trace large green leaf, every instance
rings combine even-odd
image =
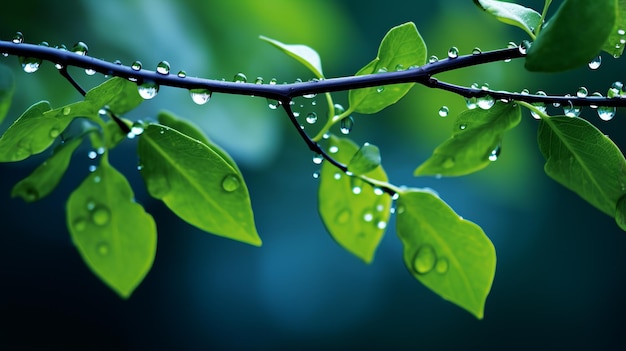
[[[402,69],[407,69],[412,66],[420,66],[426,63],[427,57],[426,45],[416,28],[414,23],[409,22],[393,28],[386,34],[380,45],[377,57],[356,73],[356,75],[363,75]],[[414,83],[405,83],[379,87],[358,89],[349,91],[349,100],[350,108],[356,112],[367,114],[375,113],[398,101],[410,90]]]
[[[85,97],[85,101],[91,103],[95,112],[101,108],[107,106],[110,111],[117,114],[123,114],[134,109],[145,100],[138,94],[137,84],[125,79],[118,77],[114,77],[88,91]]]
[[[329,163],[324,163],[321,168],[318,196],[318,210],[325,226],[333,238],[343,247],[367,263],[372,261],[376,249],[384,234],[390,215],[391,200],[390,196],[374,189],[368,184],[355,177],[348,176]],[[328,152],[339,162],[348,162],[358,150],[358,146],[348,139],[331,136],[328,142]],[[363,175],[381,181],[386,181],[387,177],[381,166],[376,167]]]
[[[128,298],[150,270],[155,256],[157,239],[155,222],[152,217],[144,211],[143,207],[135,202],[132,190],[126,179],[103,159],[100,166],[86,178],[70,196],[67,203],[67,223],[73,241],[86,264],[97,276],[123,298]]]
[[[626,0],[617,0],[616,14],[616,18],[615,23],[611,32],[609,36],[603,46],[602,49],[616,58],[622,55],[626,43],[621,42],[626,39]]]
[[[285,44],[281,42],[264,36],[260,36],[260,39],[265,41],[277,48],[289,56],[295,59],[309,69],[316,77],[320,79],[324,77],[322,69],[321,60],[318,53],[313,49],[305,45],[297,44]]]
[[[200,141],[218,154],[232,167],[237,170],[239,170],[238,166],[228,153],[209,139],[198,127],[189,121],[181,118],[168,111],[160,111],[157,118],[160,124],[167,126],[193,139]]]
[[[58,184],[65,173],[70,162],[72,154],[81,143],[83,139],[79,138],[65,143],[57,148],[54,153],[28,176],[19,182],[13,187],[11,197],[21,196],[24,201],[31,202],[36,201],[48,195]]]
[[[546,24],[528,51],[525,62],[525,67],[531,71],[553,72],[571,69],[585,65],[599,53],[614,27],[616,16],[617,0],[566,0],[559,8],[552,19]]]
[[[501,22],[519,27],[526,31],[532,38],[534,31],[538,26],[541,20],[541,14],[531,9],[515,3],[493,0],[474,0],[474,3],[483,10],[497,18]]]
[[[427,287],[443,298],[469,311],[479,319],[483,318],[485,302],[495,276],[496,255],[494,246],[479,226],[458,216],[450,207],[437,196],[428,190],[407,189],[401,193],[397,203],[397,216],[396,225],[398,235],[404,247],[404,261],[411,274]]]
[[[487,166],[499,154],[500,146],[504,133],[518,125],[521,119],[521,112],[520,107],[512,103],[497,102],[494,106],[487,110],[483,110],[478,108],[465,111],[458,115],[454,128],[452,136],[434,150],[432,155],[414,171],[414,175],[419,176],[429,175],[458,176],[475,172]]]
[[[546,159],[545,172],[552,178],[564,186],[573,191],[591,204],[612,217],[616,215],[617,202],[626,192],[626,160],[617,146],[606,136],[602,132],[585,120],[577,117],[556,116],[542,119],[538,132],[538,142],[540,150]]]
[[[182,219],[195,226],[210,233],[258,246],[262,244],[256,230],[248,191],[242,175],[237,169],[232,167],[221,155],[210,146],[166,126],[157,124],[150,124],[140,136],[138,148],[141,165],[141,173],[151,196],[161,200]]]
[[[8,112],[12,99],[15,87],[14,78],[12,72],[9,68],[5,66],[0,64],[0,125],[8,113]]]

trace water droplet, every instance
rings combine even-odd
[[[487,95],[477,98],[477,106],[484,110],[489,110],[495,104],[495,100],[492,96],[488,95]]]
[[[588,65],[590,69],[595,70],[597,70],[601,65],[602,61],[602,57],[599,55],[598,55],[590,61]]]
[[[88,46],[83,42],[77,42],[73,47],[71,51],[76,54],[83,56],[84,56],[87,54],[88,50]]]
[[[476,47],[472,50],[472,54],[474,55],[478,55],[482,53],[481,49],[477,47]]]
[[[226,176],[225,176],[222,181],[222,188],[227,192],[232,192],[240,188],[241,184],[241,182],[238,176],[234,174],[230,174]]]
[[[477,108],[477,98],[475,97],[468,97],[470,98],[465,98],[466,106],[469,109],[473,109]]]
[[[329,147],[329,151],[331,154],[335,154],[336,153],[340,150],[339,149],[337,146],[334,145]]]
[[[453,59],[458,57],[459,53],[458,48],[453,46],[448,51],[448,58]]]
[[[573,105],[572,101],[568,101],[567,105],[563,105],[563,109],[565,116],[571,117],[575,117],[579,116],[581,109],[580,107],[576,106]],[[569,94],[566,94],[566,97],[569,97]]]
[[[342,176],[341,173],[338,172],[334,174],[333,177],[336,180],[340,180]]]
[[[343,118],[340,123],[340,132],[345,135],[350,134],[353,128],[354,124],[354,120],[352,116],[348,116],[348,117]]]
[[[542,102],[536,102],[531,104],[536,107],[538,110],[545,114],[547,109],[546,104]],[[536,112],[531,110],[531,116],[537,120],[541,119],[541,115]],[[538,91],[534,94],[540,96],[547,96],[547,94],[543,91]]]
[[[622,29],[618,29],[617,32],[618,35],[622,36],[626,35],[626,30]]]
[[[157,64],[156,71],[158,73],[164,75],[168,75],[170,71],[170,65],[168,61],[161,61]]]
[[[314,164],[318,165],[322,163],[324,159],[322,155],[321,154],[317,154],[313,156],[312,160]]]
[[[317,122],[318,118],[316,113],[314,112],[309,112],[306,117],[306,119],[307,123],[311,124],[315,124]]]
[[[413,267],[418,274],[424,274],[428,273],[434,269],[437,260],[435,251],[433,247],[427,244],[425,244],[418,249],[415,255],[413,263]]]
[[[99,254],[104,256],[109,254],[110,248],[108,244],[104,242],[102,242],[97,245],[96,249]]]
[[[577,92],[576,94],[578,98],[583,98],[587,97],[588,93],[588,89],[585,87],[580,87]]]
[[[233,81],[236,83],[245,83],[247,82],[247,78],[243,73],[239,72],[234,76]]]
[[[615,115],[616,111],[616,107],[602,106],[598,107],[597,111],[598,115],[602,120],[607,121],[612,120]]]
[[[320,171],[314,171],[312,175],[314,179],[318,179],[320,176]]]
[[[490,153],[488,157],[489,161],[493,162],[497,160],[501,152],[501,146],[499,145],[497,145]]]
[[[276,78],[272,78],[269,83],[271,85],[275,85],[277,84],[277,80]]]
[[[49,137],[54,139],[60,135],[60,130],[56,128],[52,128],[49,133]]]
[[[39,68],[42,62],[42,60],[41,59],[26,57],[21,57],[20,55],[19,60],[21,65],[24,72],[28,73],[32,73],[36,72]]]
[[[17,31],[19,32],[16,32],[12,39],[12,42],[16,44],[18,44],[23,43],[24,39],[22,32]]]
[[[153,82],[148,81],[140,85],[138,85],[138,91],[140,96],[145,99],[150,99],[154,98],[157,94],[159,90],[159,85]]]
[[[91,173],[95,172],[97,168],[95,165],[91,165],[88,167],[88,171]]]
[[[177,75],[180,78],[186,78],[187,75],[185,71],[184,70],[180,70]]]
[[[592,97],[596,97],[601,98],[603,97],[601,93],[597,92],[595,92],[591,94]],[[590,106],[593,110],[594,109],[598,108],[598,105],[594,104],[590,104]]]
[[[526,55],[527,52],[531,45],[531,44],[529,41],[525,40],[523,41],[522,41],[518,48],[518,50],[522,55]]]
[[[387,226],[387,222],[383,221],[378,221],[376,226],[377,226],[378,229],[382,229],[381,230],[386,228]]]
[[[335,219],[336,222],[340,224],[345,224],[349,222],[351,217],[351,213],[350,210],[346,209],[342,209],[344,210],[339,211],[336,216]]]
[[[400,64],[397,64],[395,68],[395,71],[403,71],[405,69],[404,65]]]
[[[350,180],[351,187],[353,194],[358,195],[362,193],[362,181],[360,178],[356,177],[351,177]]]
[[[67,106],[62,109],[62,114],[65,116],[69,115],[71,112],[71,107]]]
[[[131,64],[131,69],[137,71],[141,70],[142,66],[142,65],[141,61],[137,61],[139,60],[135,61]]]
[[[465,130],[467,127],[467,125],[465,124],[460,124],[459,127],[460,130]]]
[[[433,56],[430,56],[428,61],[430,62],[428,63],[434,63],[439,61],[438,57],[434,55],[432,55]]]
[[[81,232],[85,230],[87,226],[87,221],[82,217],[78,217],[80,218],[75,219],[72,224],[75,231],[76,230],[77,232]]]
[[[388,72],[388,71],[387,67],[383,67],[385,66],[381,67],[377,70],[377,73],[384,73]]]
[[[85,72],[88,76],[92,76],[95,75],[96,71],[95,69],[87,68],[86,70],[85,68]]]
[[[435,267],[435,271],[440,274],[446,274],[449,268],[449,263],[447,259],[445,258],[439,258],[436,263]]]
[[[131,133],[135,136],[140,135],[144,132],[145,126],[144,128],[144,123],[141,121],[135,121],[131,126],[129,134],[131,134]]]
[[[89,151],[87,155],[89,159],[93,160],[94,159],[97,157],[97,152],[94,150],[90,150],[92,151]]]
[[[375,195],[380,196],[384,194],[384,192],[381,188],[377,187],[374,187],[373,191]]]
[[[91,215],[91,219],[94,223],[95,224],[99,226],[104,226],[108,224],[111,218],[111,214],[108,208],[102,206],[98,206],[92,211]]]
[[[378,93],[382,93],[384,90],[384,86],[380,86],[376,88],[376,90]]]
[[[455,161],[453,157],[447,157],[442,163],[442,167],[445,169],[449,169],[454,167],[455,165]]]
[[[449,113],[449,108],[447,106],[443,106],[439,109],[438,113],[440,117],[447,117]]]
[[[91,212],[92,211],[96,208],[96,203],[92,200],[88,200],[86,204],[86,206],[87,210]]]
[[[157,199],[161,199],[170,192],[171,188],[170,184],[167,178],[164,174],[157,173],[153,173],[150,177],[146,178],[146,186],[150,195]]]
[[[211,91],[207,89],[191,89],[190,91],[190,95],[192,99],[193,102],[199,105],[203,105],[209,101],[212,95]]]

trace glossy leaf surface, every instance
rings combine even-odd
[[[104,160],[96,170],[92,172],[70,196],[67,203],[67,222],[72,239],[85,263],[97,276],[123,298],[128,298],[150,270],[155,257],[157,237],[155,223],[152,217],[144,211],[143,207],[135,202],[133,192],[125,177]]]
[[[411,274],[423,284],[441,297],[467,310],[479,319],[483,318],[485,302],[490,291],[495,274],[496,260],[495,248],[479,226],[458,216],[448,205],[430,191],[414,189],[408,189],[401,193],[397,203],[397,216],[396,223],[397,233],[404,247],[403,251],[404,261]]]
[[[167,126],[151,123],[140,136],[138,148],[141,165],[141,173],[150,195],[163,201],[174,213],[187,222],[210,233],[258,246],[262,245],[256,230],[248,191],[241,174],[208,145],[185,135]]]
[[[352,172],[355,175],[362,175],[367,173],[377,168],[381,163],[381,157],[379,148],[377,146],[367,143],[365,143],[354,155],[350,160],[348,164],[348,171]]]
[[[495,0],[474,0],[474,3],[479,7],[499,20],[504,23],[516,26],[526,31],[529,35],[533,36],[533,32],[538,26],[541,19],[541,14],[532,9],[523,6],[515,3]]]
[[[541,119],[538,133],[538,142],[540,150],[546,160],[544,170],[549,176],[567,188],[573,191],[591,204],[610,216],[614,218],[618,200],[626,193],[626,161],[620,150],[611,140],[595,127],[585,120],[575,117],[559,116]]]
[[[608,38],[601,49],[615,57],[620,57],[622,54],[626,45],[626,44],[621,41],[626,39],[626,0],[617,0],[616,17],[615,23],[612,29]]]
[[[0,64],[0,122],[1,124],[8,112],[12,99],[15,87],[14,77],[11,70],[7,67]]]
[[[318,209],[323,222],[330,235],[343,247],[367,263],[372,261],[377,247],[384,234],[390,215],[391,199],[389,195],[376,192],[370,185],[355,177],[348,176],[329,163],[324,163],[321,168],[318,195]],[[328,146],[329,153],[340,162],[348,162],[358,150],[358,146],[348,139],[331,136]],[[387,177],[381,166],[376,167],[363,175],[381,181],[386,181]]]
[[[265,41],[277,48],[289,56],[295,59],[309,69],[318,78],[322,78],[324,77],[320,58],[318,53],[313,49],[305,45],[297,44],[285,44],[281,42],[264,36],[260,36],[260,39]]]
[[[598,54],[612,31],[616,20],[616,0],[565,0],[553,17],[544,27],[528,51],[525,62],[525,67],[531,71],[552,72],[563,71],[586,65]]]
[[[13,197],[20,196],[24,201],[29,202],[36,201],[46,196],[55,189],[58,184],[65,173],[69,165],[72,154],[81,143],[83,139],[74,139],[59,146],[51,156],[38,167],[28,176],[19,182],[13,187],[11,195]]]
[[[419,176],[429,175],[458,176],[472,173],[484,168],[491,162],[490,157],[498,153],[505,132],[517,126],[521,120],[521,111],[519,106],[509,103],[496,102],[496,104],[488,110],[477,109],[467,110],[458,115],[454,125],[454,129],[451,137],[436,148],[430,158],[428,159],[415,170],[414,175]]]
[[[386,34],[380,45],[377,57],[354,75],[363,75],[396,70],[407,69],[412,66],[420,66],[426,63],[427,48],[414,23],[409,22],[393,28]],[[359,113],[368,114],[375,113],[398,101],[410,90],[414,83],[405,83],[385,86],[359,89],[349,91],[349,100],[350,108]]]

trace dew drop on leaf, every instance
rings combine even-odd
[[[240,72],[234,76],[233,81],[236,83],[245,83],[247,82],[247,78],[246,75]]]
[[[142,65],[141,61],[137,61],[139,60],[135,61],[131,64],[131,69],[137,71],[141,70],[142,66]]]
[[[88,50],[88,46],[83,42],[77,42],[73,47],[71,51],[76,54],[83,56],[84,56],[87,54]]]
[[[435,251],[433,247],[427,244],[425,244],[418,249],[415,255],[413,263],[413,267],[418,274],[424,274],[428,273],[434,269],[437,260]]]
[[[447,117],[449,113],[449,108],[447,106],[443,106],[439,109],[438,114],[441,117]]]
[[[448,51],[448,58],[453,59],[458,57],[459,53],[458,48],[453,46]]]
[[[209,101],[212,95],[211,91],[207,89],[191,89],[190,91],[190,95],[192,99],[193,102],[199,105],[203,105]]]
[[[363,214],[363,220],[366,222],[372,222],[374,217],[372,212],[371,212],[368,210],[366,210]]]
[[[377,226],[378,229],[382,229],[381,230],[386,228],[387,224],[387,222],[383,221],[378,221],[376,226]]]
[[[501,146],[499,145],[497,145],[490,153],[488,157],[489,161],[493,161],[491,162],[497,161],[498,158],[501,152]]]
[[[446,169],[449,169],[455,166],[455,161],[453,157],[449,157],[445,159],[442,164],[442,167]]]
[[[102,242],[97,245],[96,249],[98,253],[99,254],[104,256],[109,254],[110,248],[108,244],[104,242]]]
[[[435,267],[435,271],[440,274],[446,274],[449,268],[449,263],[447,259],[445,258],[439,258],[436,263]]]
[[[601,65],[602,61],[602,57],[599,55],[598,55],[590,61],[588,65],[591,70],[597,70]]]
[[[157,94],[159,90],[159,85],[153,82],[144,82],[143,84],[139,85],[138,86],[138,91],[140,96],[145,99],[150,99],[154,98]]]
[[[148,180],[146,185],[150,195],[157,199],[161,199],[170,192],[171,188],[170,184],[165,174],[153,174]]]
[[[379,86],[381,87],[377,87],[376,90],[378,93],[382,93],[384,90],[385,89],[384,86]]]
[[[96,206],[91,213],[91,219],[93,223],[99,226],[105,226],[109,223],[111,218],[111,214],[108,208],[101,206]]]
[[[69,115],[71,112],[71,107],[67,106],[62,109],[62,114],[65,116]]]
[[[75,219],[73,223],[72,224],[73,228],[78,232],[81,232],[85,230],[87,226],[87,222],[84,218],[80,217],[76,219]]]
[[[339,148],[335,145],[334,145],[329,148],[329,152],[333,154],[337,153],[339,150]]]
[[[608,121],[612,119],[615,115],[616,111],[616,107],[604,106],[599,106],[597,110],[598,116],[604,121]]]
[[[230,175],[225,176],[222,181],[222,188],[227,192],[232,192],[236,190],[241,186],[241,182],[238,176],[234,174],[228,174]]]
[[[55,128],[52,128],[49,133],[49,137],[54,139],[60,135],[60,133],[59,129]]]
[[[316,113],[314,112],[309,112],[306,117],[306,119],[307,123],[311,124],[315,124],[317,122],[318,118]]]
[[[342,224],[348,223],[351,217],[351,211],[348,209],[343,209],[337,213],[335,220],[337,223]]]
[[[334,174],[333,177],[336,180],[340,180],[342,176],[341,173],[338,172]]]
[[[168,61],[161,61],[157,64],[156,71],[158,73],[164,75],[168,75],[170,71],[170,65]]]
[[[85,72],[88,76],[92,76],[95,75],[96,71],[95,69],[87,68],[86,70],[85,68]]]
[[[340,123],[340,132],[345,135],[350,134],[353,128],[354,124],[354,120],[352,116],[348,116],[348,117],[343,118]]]

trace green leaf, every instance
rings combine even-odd
[[[356,75],[363,75],[402,69],[407,69],[412,66],[420,66],[426,63],[427,57],[426,45],[416,28],[414,23],[409,22],[393,28],[386,34],[380,45],[377,57],[356,73]],[[375,113],[398,101],[410,90],[414,83],[405,83],[379,87],[364,88],[349,91],[349,107],[358,113],[369,114]]]
[[[15,87],[14,77],[10,69],[4,65],[0,65],[0,125],[8,113],[10,107]]]
[[[32,155],[40,153],[47,149],[53,142],[65,129],[73,118],[65,116],[55,117],[45,113],[51,109],[50,104],[46,101],[40,101],[30,107],[8,128],[0,139],[0,162],[11,162],[20,161],[25,159]]]
[[[362,175],[371,171],[377,168],[381,163],[381,157],[379,149],[377,146],[367,143],[365,143],[354,155],[348,164],[348,171],[352,172],[355,175]]]
[[[168,111],[160,111],[158,115],[158,120],[160,124],[164,125],[176,130],[181,133],[206,145],[218,154],[234,169],[239,170],[238,166],[229,154],[220,147],[214,143],[195,125],[189,121],[181,118]]]
[[[85,101],[90,103],[96,112],[102,107],[107,106],[110,111],[116,114],[123,114],[134,109],[145,100],[138,94],[137,84],[125,79],[118,77],[114,77],[88,91],[85,97]]]
[[[295,59],[309,69],[316,77],[320,79],[324,77],[322,69],[321,60],[318,53],[313,49],[305,45],[295,44],[285,44],[281,42],[264,36],[260,36],[260,39],[265,41],[277,48],[289,56]]]
[[[391,200],[390,196],[372,188],[369,184],[354,176],[348,176],[326,161],[321,167],[318,197],[318,210],[325,226],[330,234],[341,246],[367,263],[372,261],[377,247],[384,234],[390,215]],[[329,140],[328,149],[330,154],[339,162],[348,162],[358,150],[358,146],[348,139],[331,136]],[[381,181],[386,181],[387,177],[381,166],[376,167],[363,175]]]
[[[603,46],[602,50],[610,54],[614,57],[617,58],[621,56],[624,50],[625,45],[620,41],[626,39],[626,33],[623,31],[626,31],[626,0],[617,0],[616,14],[616,18],[615,23],[611,31],[609,36]]]
[[[72,239],[85,263],[99,278],[123,298],[128,298],[150,270],[155,257],[157,236],[155,223],[152,217],[144,211],[143,207],[135,202],[132,190],[126,179],[104,159],[100,166],[86,178],[70,196],[67,203],[67,223]]]
[[[262,244],[256,230],[248,191],[241,173],[222,158],[220,154],[210,146],[166,126],[157,124],[149,124],[139,138],[138,149],[141,165],[141,173],[150,195],[163,201],[174,213],[187,222],[201,229],[214,234],[258,246]]]
[[[70,162],[72,154],[81,143],[82,139],[78,138],[70,141],[63,144],[56,149],[53,155],[33,171],[30,175],[19,182],[13,187],[11,195],[13,197],[20,196],[25,202],[33,202],[45,197],[56,187],[65,173]]]
[[[518,27],[524,30],[532,37],[534,37],[534,31],[538,26],[541,20],[541,14],[531,9],[515,3],[493,0],[474,0],[474,3],[483,10],[497,18],[501,22]]]
[[[626,160],[617,146],[597,128],[585,120],[577,117],[556,116],[542,119],[539,126],[538,135],[538,142],[540,150],[546,160],[544,171],[552,178],[567,188],[573,191],[594,206],[612,217],[616,216],[616,208],[618,200],[626,193]]]
[[[469,311],[479,319],[483,318],[485,302],[495,276],[496,255],[494,246],[479,226],[458,216],[450,207],[437,196],[426,190],[408,189],[399,194],[397,205],[397,213],[396,226],[398,235],[404,247],[404,261],[411,274],[427,287],[443,298]]]
[[[626,196],[623,196],[618,200],[616,209],[615,218],[616,222],[621,229],[625,231],[626,231]]]
[[[563,71],[579,67],[587,64],[599,53],[614,27],[616,16],[617,0],[566,0],[559,8],[552,19],[545,25],[528,51],[525,61],[525,66],[529,71],[552,72]]]
[[[521,112],[520,107],[512,103],[495,102],[497,103],[487,111],[478,108],[465,111],[457,116],[452,136],[434,150],[430,158],[420,165],[414,172],[415,176],[433,175],[450,176],[457,176],[469,174],[484,168],[499,155],[500,147],[504,133],[518,125],[521,120]]]

